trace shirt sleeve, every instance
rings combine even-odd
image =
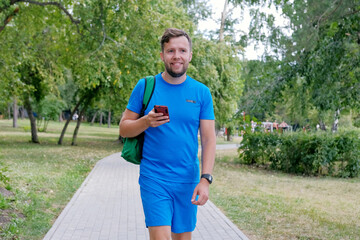
[[[213,104],[212,97],[210,91],[208,87],[206,87],[203,93],[203,98],[200,115],[200,119],[205,120],[215,120]]]
[[[140,114],[142,107],[142,102],[144,94],[145,84],[145,79],[140,79],[142,80],[139,80],[132,92],[132,93],[128,102],[127,109],[136,113]]]

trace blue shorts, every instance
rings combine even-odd
[[[197,206],[192,204],[191,201],[192,195],[197,183],[182,183],[166,182],[161,180],[149,178],[144,176],[140,176],[139,181],[143,206],[145,217],[145,222],[147,227],[160,226],[171,226],[171,232],[176,233],[190,232],[194,231],[196,224]]]

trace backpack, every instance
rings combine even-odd
[[[141,133],[141,134],[135,137],[131,138],[125,138],[123,139],[124,143],[121,155],[126,161],[136,164],[140,164],[141,162],[143,145],[144,141],[144,132]],[[139,118],[143,117],[145,113],[145,110],[147,107],[153,94],[155,87],[155,83],[156,81],[154,76],[147,76],[145,79],[145,85],[143,101],[142,108],[140,113]]]

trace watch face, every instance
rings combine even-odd
[[[213,179],[211,175],[207,177],[209,178],[208,179],[211,184],[213,180]]]

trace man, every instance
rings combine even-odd
[[[145,217],[151,240],[191,240],[191,233],[195,228],[196,223],[197,205],[203,205],[207,202],[209,193],[209,185],[212,181],[212,174],[215,156],[215,128],[213,106],[210,92],[207,87],[186,75],[187,68],[192,58],[191,40],[187,33],[178,29],[171,28],[166,30],[161,39],[161,51],[160,55],[165,67],[165,71],[155,76],[156,81],[154,93],[145,112],[145,116],[138,119],[141,108],[145,85],[145,79],[140,80],[133,91],[126,109],[120,123],[120,134],[124,137],[134,137],[145,131],[143,151],[143,156],[140,166],[140,176],[139,181]],[[167,105],[169,113],[169,117],[159,113],[154,113],[153,105]],[[198,151],[198,132],[200,128],[202,152],[201,163],[201,177],[200,179],[199,161],[197,157]]]

